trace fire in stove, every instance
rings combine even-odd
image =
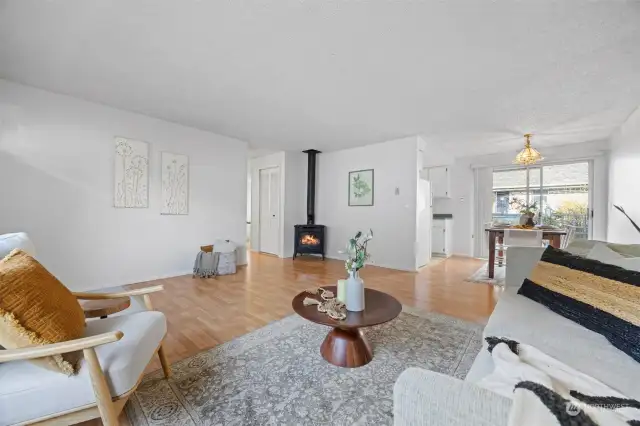
[[[319,238],[309,234],[304,234],[300,240],[301,244],[306,245],[318,245],[320,242]]]

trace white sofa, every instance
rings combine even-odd
[[[505,288],[483,332],[483,337],[492,336],[506,337],[534,346],[549,355],[599,380],[629,397],[640,400],[640,365],[629,356],[612,346],[604,337],[581,326],[518,294],[518,289],[540,258],[544,248],[511,247],[507,258]],[[422,369],[411,368],[402,373],[395,384],[394,393],[394,421],[396,425],[462,426],[471,425],[506,425],[511,401],[503,397],[474,385],[493,370],[493,362],[485,345],[477,356],[465,380],[461,380]]]

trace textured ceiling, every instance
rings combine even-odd
[[[640,103],[640,6],[639,2],[529,1],[421,1],[415,0],[319,1],[53,0],[0,0],[0,77],[247,140],[252,147],[262,149],[337,149],[418,134],[448,145],[457,155],[516,149],[525,130],[538,134],[533,141],[539,146],[595,140],[609,136]]]

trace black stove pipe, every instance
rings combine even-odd
[[[320,151],[313,149],[302,151],[308,155],[308,168],[307,191],[307,224],[311,225],[315,224],[315,200],[316,178],[316,155],[320,153]]]

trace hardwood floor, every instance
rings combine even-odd
[[[208,279],[194,279],[190,276],[182,276],[131,285],[131,289],[159,283],[165,285],[165,291],[151,296],[155,309],[165,313],[168,323],[168,333],[163,346],[170,363],[186,358],[247,333],[293,313],[291,301],[296,294],[308,288],[326,285],[335,285],[336,281],[346,276],[343,262],[329,259],[324,261],[309,257],[300,257],[294,261],[251,252],[248,266],[239,268],[238,274]],[[476,322],[484,322],[492,312],[500,291],[492,286],[463,281],[483,264],[481,260],[453,257],[425,267],[418,273],[398,271],[369,265],[360,272],[366,286],[389,293],[403,304]],[[159,361],[155,358],[146,371],[151,371],[160,368]],[[86,424],[97,425],[101,422],[91,422]]]

